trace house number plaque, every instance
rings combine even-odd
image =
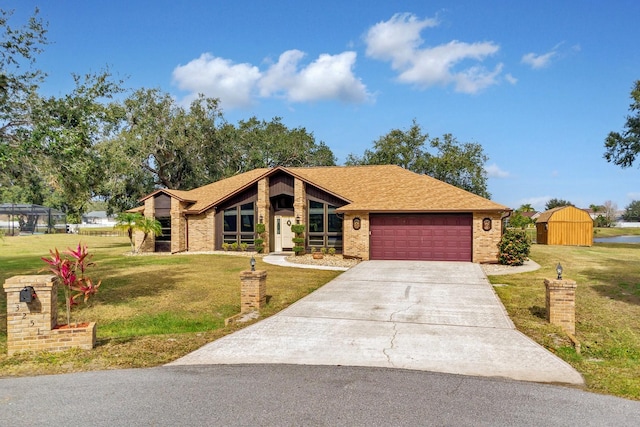
[[[490,218],[484,218],[482,222],[482,227],[484,231],[490,231],[492,228],[492,222]]]

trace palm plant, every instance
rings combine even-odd
[[[157,219],[140,216],[136,222],[134,229],[143,233],[143,237],[141,242],[138,248],[138,250],[143,246],[149,234],[153,234],[155,236],[162,236],[162,228],[161,224]]]
[[[136,213],[122,212],[117,215],[116,219],[118,223],[113,227],[120,230],[126,231],[130,241],[131,247],[131,252],[134,253],[135,251],[134,232],[137,228],[136,225],[143,217],[140,213]]]

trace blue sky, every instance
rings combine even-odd
[[[541,211],[549,198],[567,199],[581,208],[611,200],[621,209],[640,196],[640,171],[636,165],[624,170],[603,160],[604,139],[610,131],[622,131],[628,112],[631,86],[640,78],[640,3],[636,0],[532,1],[336,1],[156,1],[4,0],[3,9],[16,9],[13,23],[30,15],[37,5],[48,24],[50,44],[38,60],[38,66],[49,74],[43,93],[61,96],[73,89],[72,76],[107,68],[125,78],[128,88],[160,88],[185,103],[198,92],[220,98],[226,119],[233,123],[253,116],[268,120],[279,115],[289,127],[303,127],[327,144],[342,163],[349,153],[362,154],[374,141],[394,128],[409,129],[414,118],[431,137],[452,133],[461,142],[479,142],[488,156],[489,190],[494,201],[515,208],[528,202]]]

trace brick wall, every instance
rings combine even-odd
[[[472,261],[476,263],[494,263],[498,261],[498,245],[502,236],[502,226],[501,215],[497,213],[480,213],[473,213],[473,257]],[[491,230],[487,231],[483,230],[483,220],[488,217],[491,221]]]
[[[365,260],[369,260],[369,214],[364,212],[360,213],[353,213],[345,214],[343,222],[343,254],[348,256],[357,257]],[[360,218],[360,229],[356,231],[353,227],[353,222],[354,218]]]
[[[7,299],[7,349],[9,355],[22,351],[38,351],[42,350],[55,351],[61,351],[76,347],[84,349],[91,349],[95,346],[96,334],[96,323],[90,323],[85,327],[60,328],[57,324],[58,315],[57,310],[57,301],[58,279],[52,275],[29,275],[27,276],[15,276],[6,280],[3,286]],[[26,286],[32,286],[37,296],[32,302],[20,302],[20,291]]]
[[[188,220],[188,235],[189,251],[211,251],[215,250],[215,211],[211,208],[210,210],[198,215],[189,215]]]
[[[306,224],[307,203],[306,194],[305,182],[295,177],[294,182],[294,216],[300,219],[301,224]]]
[[[186,242],[186,220],[184,217],[183,212],[187,205],[175,198],[171,198],[171,252],[174,253],[183,251],[187,249]]]
[[[270,233],[270,209],[269,178],[265,177],[258,182],[257,199],[257,214],[256,223],[260,223],[260,218],[262,218],[262,222],[265,226],[265,232],[263,236],[264,242],[263,244],[265,248],[264,253],[269,252],[270,245],[270,241],[269,237]]]

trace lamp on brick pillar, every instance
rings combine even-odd
[[[572,337],[575,333],[575,304],[576,290],[577,286],[575,280],[562,279],[563,268],[559,262],[556,267],[557,279],[545,279],[544,282],[546,290],[546,307],[547,321],[552,324],[559,326]]]
[[[251,271],[255,271],[256,260],[255,259],[253,255],[250,260],[250,263]]]

